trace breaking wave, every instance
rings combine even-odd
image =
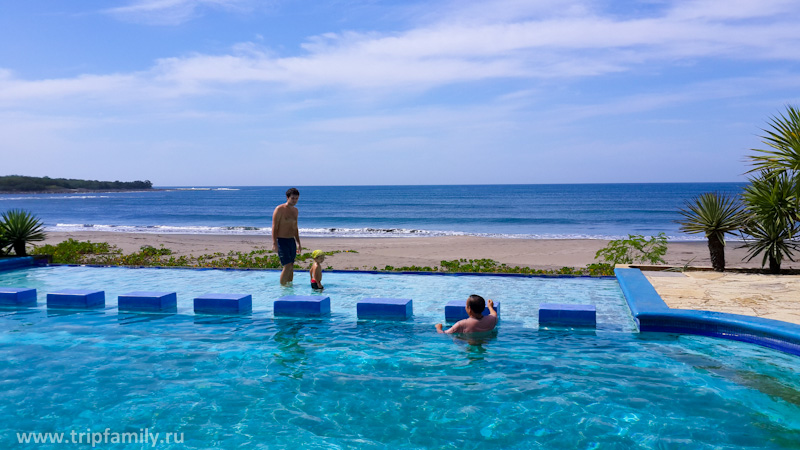
[[[515,234],[473,233],[458,231],[431,230],[398,228],[373,228],[318,227],[314,228],[300,228],[301,237],[375,238],[382,237],[430,237],[453,236],[469,236],[514,239],[620,239],[627,236],[592,234]],[[227,226],[208,226],[132,225],[80,224],[70,224],[60,223],[54,226],[45,227],[47,231],[58,232],[75,232],[79,231],[133,233],[174,234],[244,235],[267,235],[271,233],[271,227]],[[703,239],[693,236],[667,236],[670,241],[698,241]]]

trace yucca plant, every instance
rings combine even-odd
[[[748,250],[748,261],[763,253],[762,267],[769,263],[769,272],[775,274],[779,273],[781,264],[784,256],[793,262],[792,252],[800,248],[800,243],[795,240],[799,231],[794,198],[795,184],[787,171],[776,173],[764,170],[760,173],[758,177],[751,179],[743,194],[747,215],[743,229],[745,245]]]
[[[5,249],[9,247],[11,243],[5,237],[3,224],[4,223],[0,222],[0,255],[4,255],[6,254],[6,250]]]
[[[774,274],[780,273],[781,265],[784,257],[794,262],[793,252],[800,248],[796,242],[791,239],[799,232],[796,227],[786,227],[782,225],[768,220],[764,221],[755,219],[748,222],[743,231],[748,235],[745,245],[748,249],[747,260],[751,260],[759,254],[763,254],[761,265],[764,267],[768,262],[769,266],[769,273]]]
[[[0,232],[3,236],[5,241],[5,247],[11,246],[17,256],[27,256],[26,249],[26,244],[29,242],[44,240],[46,236],[43,225],[40,221],[31,214],[23,210],[17,209],[13,209],[0,214],[1,219],[0,224]]]
[[[788,173],[793,185],[791,196],[794,201],[794,210],[800,209],[800,110],[788,104],[786,114],[772,117],[769,129],[762,130],[766,134],[761,136],[762,142],[772,149],[767,150],[761,149],[753,149],[756,154],[748,156],[755,167],[748,172],[760,171],[770,177]]]
[[[703,233],[707,239],[713,269],[717,271],[725,271],[725,245],[724,234],[732,234],[742,226],[744,217],[741,204],[735,196],[714,192],[702,194],[685,204],[685,208],[678,210],[685,219],[677,222],[681,225],[680,230],[692,234]]]

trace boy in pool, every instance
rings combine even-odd
[[[311,255],[314,262],[313,261],[312,265],[310,269],[311,285],[312,289],[319,290],[325,289],[321,283],[322,273],[322,268],[321,264],[325,261],[325,257],[324,253],[320,250],[314,250]]]
[[[482,296],[476,295],[470,295],[467,300],[465,308],[469,316],[467,319],[460,320],[449,329],[444,331],[441,323],[436,324],[436,328],[439,333],[451,334],[456,333],[462,334],[467,333],[474,333],[487,332],[492,330],[496,327],[498,316],[493,302],[490,298],[487,303]],[[488,316],[483,316],[482,313],[487,306],[490,312]]]

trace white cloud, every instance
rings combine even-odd
[[[473,2],[434,23],[397,33],[328,33],[308,38],[298,54],[281,56],[252,42],[234,45],[229,55],[196,54],[160,59],[150,68],[127,74],[89,74],[70,79],[20,80],[7,71],[0,73],[0,105],[34,99],[75,97],[115,101],[185,97],[245,89],[252,94],[337,88],[353,91],[417,91],[460,83],[481,81],[569,79],[598,76],[640,69],[655,70],[681,60],[800,61],[800,30],[797,26],[798,13],[787,0],[765,0],[756,7],[746,0],[677,2],[675,6],[653,10],[648,17],[619,18],[609,13],[596,12],[593,2],[573,1],[558,9],[555,1],[501,0],[497,2]],[[176,21],[201,8],[246,8],[248,0],[140,0],[112,10],[116,14],[156,14]]]

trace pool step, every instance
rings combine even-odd
[[[247,314],[252,312],[252,296],[248,294],[207,293],[199,297],[194,298],[194,312],[200,314]]]
[[[413,313],[413,306],[412,299],[390,298],[367,298],[357,302],[357,317],[360,319],[376,319],[405,320],[409,319]]]
[[[545,327],[549,326],[564,327],[596,328],[596,308],[594,305],[578,304],[541,304],[539,308],[539,327]]]
[[[313,296],[292,295],[281,297],[273,302],[273,314],[276,316],[320,316],[329,314],[331,310],[330,305],[330,297],[324,296]]]
[[[135,291],[118,296],[118,311],[177,311],[177,292],[172,292]]]
[[[5,306],[36,306],[37,302],[37,293],[36,289],[20,288],[0,287],[0,305]]]
[[[445,307],[445,320],[448,322],[456,322],[469,317],[465,309],[466,304],[466,300],[452,300],[447,303]],[[494,302],[494,307],[499,317],[500,311],[500,302]],[[490,314],[488,305],[481,314],[485,316]]]
[[[47,294],[47,308],[101,308],[105,306],[105,291],[98,291],[75,289],[66,289]]]

